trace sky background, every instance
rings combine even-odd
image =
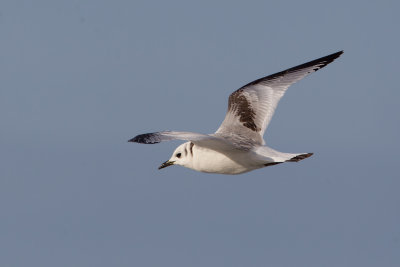
[[[400,266],[400,159],[399,86],[400,34],[399,1],[103,1],[21,1],[1,0],[0,5],[0,263],[1,267],[138,266],[276,266],[280,267],[299,266]],[[178,130],[213,133],[224,118],[229,94],[250,81],[329,54],[344,49],[344,54],[335,62],[291,87],[281,101],[265,135],[267,145],[284,152],[315,152],[314,156],[298,163],[283,164],[236,176],[206,174],[175,166],[160,171],[156,168],[169,157],[179,142],[169,142],[156,145],[131,144],[126,141],[138,134],[162,130]]]

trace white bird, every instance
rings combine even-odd
[[[147,144],[153,144],[170,140],[182,140],[189,141],[176,148],[170,159],[162,164],[159,169],[174,165],[180,165],[200,172],[226,174],[238,174],[261,168],[286,162],[296,162],[312,156],[314,153],[286,153],[280,152],[266,146],[263,137],[265,131],[281,98],[290,85],[300,80],[309,74],[318,70],[332,62],[344,52],[340,51],[335,53],[265,77],[261,78],[249,83],[232,93],[229,97],[227,114],[219,129],[213,134],[204,134],[189,132],[165,131],[138,135],[128,141]]]

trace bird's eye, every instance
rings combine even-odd
[[[182,157],[181,156],[181,153],[177,153],[176,156],[178,158]]]

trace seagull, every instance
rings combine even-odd
[[[297,162],[310,157],[314,153],[283,153],[266,146],[263,136],[268,125],[281,98],[285,93],[289,86],[308,75],[324,67],[339,57],[344,51],[340,51],[329,55],[250,82],[232,93],[228,100],[228,110],[224,120],[218,129],[214,134],[205,134],[190,132],[166,131],[141,134],[127,141],[145,144],[152,144],[172,140],[182,140],[187,141],[176,148],[170,159],[160,165],[159,169],[174,165],[180,165],[201,172],[223,174],[239,174],[265,167],[280,164],[286,162]]]

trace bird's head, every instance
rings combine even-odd
[[[190,167],[192,162],[193,152],[192,147],[193,149],[193,143],[191,142],[187,142],[183,144],[182,144],[176,148],[171,157],[169,160],[161,164],[161,166],[157,169],[161,169],[169,166],[176,165],[180,165],[186,167]]]

